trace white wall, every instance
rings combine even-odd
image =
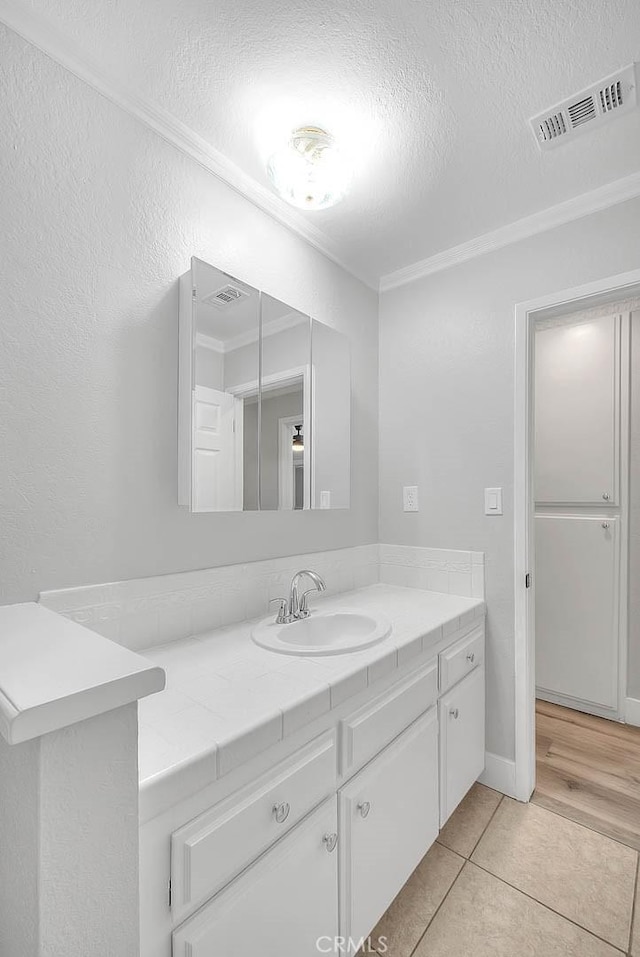
[[[640,258],[640,200],[634,200],[382,294],[380,314],[380,540],[385,542],[485,550],[488,611],[488,682],[487,747],[491,751],[510,759],[514,746],[514,652],[513,511],[514,303],[639,267]],[[483,516],[483,487],[504,486],[506,511],[502,518]],[[420,488],[420,510],[418,514],[402,512],[402,486],[415,484]]]
[[[9,30],[0,27],[0,119],[3,159],[0,177],[0,255],[3,295],[0,329],[0,380],[2,391],[0,495],[0,602],[29,601],[42,589],[136,577],[295,553],[339,547],[377,541],[377,295]],[[176,417],[178,277],[187,270],[193,254],[349,334],[353,344],[353,484],[358,490],[349,512],[190,515],[176,506]]]
[[[640,310],[632,313],[631,328],[630,450],[629,551],[629,620],[628,693],[630,697],[640,699]]]

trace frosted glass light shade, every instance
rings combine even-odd
[[[345,162],[332,136],[321,129],[310,127],[295,130],[287,145],[272,155],[267,166],[269,176],[277,192],[292,205],[304,209],[321,209],[329,207],[340,201],[347,191],[349,178]]]

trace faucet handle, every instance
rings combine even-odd
[[[315,588],[306,590],[300,597],[299,602],[299,617],[305,618],[310,616],[311,612],[308,606],[308,601],[307,596],[312,593],[318,591]]]
[[[276,625],[290,622],[289,604],[287,598],[275,598],[270,600],[269,601],[269,606],[276,602],[279,603],[279,607],[277,616],[275,620]]]

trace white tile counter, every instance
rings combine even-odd
[[[158,803],[166,804],[167,796],[176,787],[176,799],[208,785],[339,705],[429,650],[444,638],[485,614],[484,600],[384,584],[377,584],[311,603],[326,610],[345,609],[384,614],[394,624],[390,637],[365,650],[335,656],[301,657],[278,654],[255,645],[250,637],[254,622],[246,621],[193,638],[146,650],[143,655],[166,670],[167,690],[139,703],[139,759],[141,819],[152,816]]]

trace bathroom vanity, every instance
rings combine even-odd
[[[389,619],[392,634],[365,650],[312,659],[278,654],[251,641],[251,621],[146,653],[167,671],[168,691],[140,704],[141,820],[141,957],[250,957],[308,957],[333,950],[336,935],[356,941],[368,935],[438,835],[439,830],[484,769],[484,601],[386,585],[376,585],[321,601],[323,611],[353,611]],[[197,745],[189,741],[186,730],[170,755],[153,749],[173,716],[184,729],[188,701],[207,703],[212,722],[206,732],[196,721]]]

